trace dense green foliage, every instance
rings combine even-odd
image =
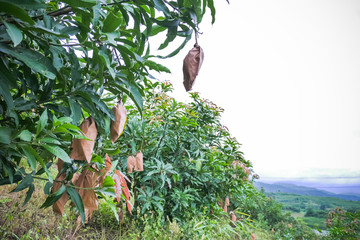
[[[360,212],[353,212],[345,211],[340,208],[336,208],[335,210],[329,212],[328,220],[327,218],[326,223],[329,233],[329,237],[333,239],[348,240],[354,240],[360,238]]]
[[[98,134],[94,154],[98,168],[105,167],[103,155],[99,155],[101,150],[112,147],[109,135],[110,121],[115,118],[111,108],[117,101],[125,101],[128,96],[136,107],[138,115],[142,114],[144,92],[149,86],[150,70],[170,72],[169,70],[153,61],[154,57],[150,51],[150,38],[162,32],[166,33],[165,39],[158,49],[165,49],[176,38],[184,38],[183,43],[172,52],[161,58],[170,57],[178,53],[198,30],[198,26],[207,9],[211,9],[212,21],[216,20],[213,0],[199,1],[174,1],[170,2],[159,0],[116,1],[108,0],[48,1],[42,0],[18,1],[0,0],[0,177],[0,184],[19,183],[14,192],[27,189],[25,203],[30,199],[35,189],[34,178],[46,171],[48,182],[44,191],[49,196],[43,206],[50,206],[63,194],[69,194],[72,200],[80,199],[69,181],[75,172],[79,172],[87,166],[83,161],[75,161],[68,156],[70,144],[73,138],[83,138],[77,125],[86,117],[92,116],[97,124]],[[49,168],[56,158],[62,159],[67,176],[58,192],[49,195],[53,180]],[[19,164],[22,158],[26,158],[31,169],[20,168]],[[83,210],[81,202],[74,201],[82,214]],[[102,191],[100,195],[112,195],[112,191]]]
[[[231,204],[234,198],[241,194],[243,182],[248,180],[251,166],[249,161],[244,160],[242,153],[239,149],[240,145],[221,124],[219,120],[222,109],[209,101],[202,100],[196,93],[191,94],[193,101],[186,105],[175,100],[167,95],[172,85],[168,83],[156,84],[149,87],[156,90],[151,92],[147,91],[142,119],[136,116],[136,112],[129,112],[129,120],[125,131],[119,144],[120,154],[113,157],[122,161],[123,170],[125,170],[127,156],[132,155],[139,151],[143,151],[145,168],[143,172],[134,172],[131,176],[133,183],[133,190],[136,197],[134,214],[146,215],[161,214],[166,219],[181,221],[187,219],[188,215],[195,216],[205,213],[221,211],[217,203],[229,196]],[[233,209],[233,204],[229,209]]]

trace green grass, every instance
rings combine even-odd
[[[26,191],[14,193],[9,192],[17,186],[14,184],[0,187],[0,239],[98,239],[135,239],[223,239],[250,239],[252,233],[256,234],[257,239],[272,239],[272,233],[266,230],[253,228],[241,223],[236,226],[229,225],[229,217],[223,217],[210,219],[206,218],[197,218],[189,219],[188,223],[181,227],[175,222],[162,226],[160,222],[150,218],[140,226],[134,221],[128,218],[124,215],[124,220],[118,223],[110,207],[102,201],[99,201],[99,210],[94,212],[93,217],[86,225],[77,230],[77,212],[67,203],[64,216],[54,214],[51,207],[44,209],[40,209],[40,207],[47,197],[43,192],[44,181],[36,180],[34,182],[36,188],[30,201],[22,207]]]

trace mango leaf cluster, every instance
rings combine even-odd
[[[240,150],[240,144],[230,134],[227,128],[221,124],[220,119],[223,110],[210,101],[201,99],[197,93],[191,93],[192,102],[188,104],[180,103],[168,95],[172,88],[170,83],[161,83],[157,82],[148,87],[153,91],[147,91],[146,100],[142,119],[135,117],[130,117],[123,135],[124,141],[118,142],[121,153],[116,157],[122,164],[123,171],[125,171],[126,156],[142,151],[144,158],[144,171],[128,174],[133,182],[133,190],[135,199],[133,215],[139,219],[145,216],[159,216],[164,220],[169,219],[181,222],[187,221],[188,217],[214,213],[222,210],[218,203],[230,199],[229,211],[235,207],[231,203],[239,194],[243,194],[242,189],[251,178],[251,163],[243,158],[243,154]],[[243,167],[234,166],[234,163],[241,163]],[[128,111],[129,117],[136,113]]]
[[[27,190],[25,203],[30,199],[34,190],[33,180],[45,172],[47,177],[44,191],[50,198],[44,206],[52,205],[65,191],[74,201],[81,211],[81,204],[72,188],[71,184],[63,185],[56,193],[50,193],[53,182],[49,169],[53,161],[58,157],[65,162],[63,171],[68,173],[64,183],[70,180],[73,174],[86,167],[69,157],[71,141],[75,138],[85,138],[77,126],[88,116],[94,117],[99,133],[93,161],[105,167],[105,161],[95,153],[101,148],[113,153],[118,151],[109,148],[111,142],[109,138],[110,121],[115,119],[111,108],[116,102],[131,99],[130,105],[135,105],[137,114],[141,114],[144,107],[145,85],[151,76],[148,70],[153,69],[168,72],[170,70],[155,62],[157,57],[167,58],[176,55],[198,30],[198,25],[208,8],[214,22],[215,14],[213,0],[181,0],[175,1],[153,0],[64,0],[60,1],[30,0],[26,1],[16,0],[0,0],[0,184],[19,183],[14,191]],[[177,38],[182,38],[183,42],[175,50],[164,56],[156,56],[150,52],[151,37],[158,35],[163,32],[166,36],[158,49],[165,49]],[[30,169],[20,166],[21,159],[26,159]]]

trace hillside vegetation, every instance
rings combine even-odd
[[[280,182],[271,184],[260,182],[255,182],[254,185],[259,189],[263,188],[267,192],[274,192],[293,193],[303,195],[315,196],[326,197],[330,197],[339,198],[347,200],[360,201],[360,197],[355,195],[347,194],[337,194],[330,192],[322,190],[317,189],[315,188],[302,186],[288,183],[284,183]]]
[[[327,229],[326,222],[329,216],[329,212],[338,208],[349,212],[356,213],[360,212],[360,201],[345,200],[339,197],[344,197],[344,195],[333,194],[328,192],[319,190],[314,188],[299,186],[291,184],[265,184],[256,182],[254,185],[258,188],[263,188],[264,194],[269,197],[282,204],[282,209],[291,213],[293,217],[303,220],[310,228],[318,228],[323,230]],[[355,197],[350,195],[345,195],[345,197]],[[339,196],[337,197],[323,197],[325,196]],[[295,194],[294,192],[298,193],[300,194]]]

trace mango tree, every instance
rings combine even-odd
[[[25,204],[31,197],[34,190],[34,179],[45,173],[46,184],[44,190],[48,197],[43,207],[50,206],[65,194],[69,196],[80,212],[83,222],[85,217],[83,204],[76,188],[71,180],[75,174],[86,170],[91,165],[99,170],[104,169],[113,172],[118,166],[113,163],[111,169],[107,169],[104,155],[99,155],[102,149],[109,149],[112,143],[109,139],[110,126],[115,117],[111,108],[118,102],[125,102],[136,107],[137,114],[141,115],[144,106],[143,99],[146,85],[150,77],[149,70],[170,71],[156,62],[156,58],[167,58],[176,55],[198,31],[198,27],[206,11],[210,10],[213,23],[215,19],[215,11],[213,0],[179,0],[175,1],[155,0],[75,0],[52,1],[38,0],[0,0],[0,185],[18,183],[13,192],[27,190]],[[91,162],[75,160],[69,156],[71,143],[76,139],[88,139],[78,127],[80,123],[91,117],[95,121],[98,132],[95,139],[94,156]],[[162,33],[166,33],[159,49],[166,49],[177,38],[182,38],[183,42],[172,51],[164,56],[154,55],[150,50],[151,38]],[[59,168],[64,177],[60,180],[55,180],[48,169],[57,158],[65,162]],[[96,187],[96,194],[103,197],[114,192],[112,179],[104,179],[108,191],[102,191],[103,187]],[[28,167],[21,166],[22,159],[26,159]],[[59,184],[57,191],[51,190],[55,183]]]

